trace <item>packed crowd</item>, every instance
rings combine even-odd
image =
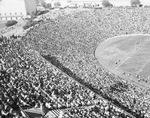
[[[70,69],[71,71],[75,73],[86,83],[90,83],[90,87],[95,89],[101,91],[100,95],[104,95],[116,101],[122,105],[128,111],[135,116],[140,118],[144,117],[146,118],[150,116],[150,100],[148,99],[150,95],[150,91],[139,88],[133,85],[123,81],[122,79],[110,73],[101,67],[96,59],[95,60],[94,53],[95,49],[98,45],[100,43],[104,40],[110,37],[127,34],[139,33],[150,34],[150,13],[149,15],[150,9],[148,8],[107,8],[105,9],[100,9],[96,10],[75,12],[76,13],[57,17],[55,20],[48,20],[46,24],[42,24],[37,28],[32,29],[23,39],[26,45],[33,49],[37,51],[42,55],[50,54],[56,56],[59,61],[66,67]],[[114,84],[119,82],[126,86],[126,91],[121,91],[116,90],[112,91],[111,89]],[[122,90],[122,85],[120,89]]]
[[[24,43],[16,39],[18,38],[13,36],[9,38],[3,37],[0,38],[0,89],[1,87],[0,96],[0,115],[3,117],[17,118],[22,118],[23,116],[22,112],[20,111],[20,107],[24,107],[28,108],[35,107],[39,107],[42,102],[48,110],[61,109],[79,107],[81,106],[84,107],[106,103],[103,107],[104,112],[111,104],[107,100],[105,101],[99,96],[89,89],[83,86],[52,65],[39,55],[39,53],[29,48],[24,46]],[[119,108],[115,106],[111,108],[113,111],[117,110],[119,114],[124,114],[124,111]],[[115,117],[118,117],[115,111],[110,113]],[[101,115],[100,110],[98,115]],[[105,115],[105,112],[101,114]],[[88,111],[86,114],[88,115]]]
[[[103,102],[101,103],[99,102],[98,104],[91,106],[81,107],[71,108],[64,111],[63,118],[83,118],[81,117],[86,118],[111,118],[109,117],[114,118],[132,118],[132,117],[126,114],[124,114],[124,112],[117,108],[107,102],[103,100]]]

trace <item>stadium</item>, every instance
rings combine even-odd
[[[68,8],[56,10],[51,10],[46,15],[42,15],[44,20],[40,21],[37,25],[31,26],[23,36],[17,35],[18,36],[13,35],[8,37],[2,36],[0,38],[0,118],[38,118],[92,118],[150,118],[150,93],[149,84],[150,80],[149,75],[150,65],[149,61],[150,53],[150,7],[115,7],[94,8]]]

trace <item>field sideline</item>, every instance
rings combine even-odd
[[[148,47],[150,47],[150,35],[148,34],[132,34],[128,35],[123,35],[110,38],[99,44],[95,51],[95,56],[98,60],[101,65],[114,74],[122,78],[123,78],[129,82],[140,87],[149,88],[150,86],[149,87],[150,80],[146,79],[150,76],[148,73],[150,69],[149,62],[150,64],[149,56],[150,58],[150,52]],[[147,74],[147,76],[145,76],[143,75]]]

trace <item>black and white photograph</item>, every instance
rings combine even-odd
[[[0,0],[0,118],[150,118],[150,0]]]

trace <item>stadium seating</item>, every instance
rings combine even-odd
[[[94,51],[98,44],[110,37],[124,34],[141,33],[150,34],[150,22],[149,16],[150,8],[104,8],[106,9],[101,9],[86,11],[76,11],[69,14],[65,15],[65,10],[59,11],[58,17],[54,19],[47,19],[47,21],[42,23],[38,26],[33,27],[21,40],[17,40],[13,37],[8,38],[4,37],[0,37],[0,78],[1,76],[0,84],[3,91],[0,91],[1,115],[6,116],[12,115],[21,117],[21,113],[19,111],[19,107],[27,106],[28,108],[39,107],[41,102],[51,111],[66,109],[62,117],[67,118],[89,118],[93,116],[96,118],[106,118],[110,116],[113,118],[128,118],[132,117],[139,118],[150,118],[150,103],[149,98],[150,94],[149,90],[145,90],[137,87],[131,83],[125,82],[120,78],[112,74],[102,67],[94,57]],[[16,107],[12,107],[15,103]]]

